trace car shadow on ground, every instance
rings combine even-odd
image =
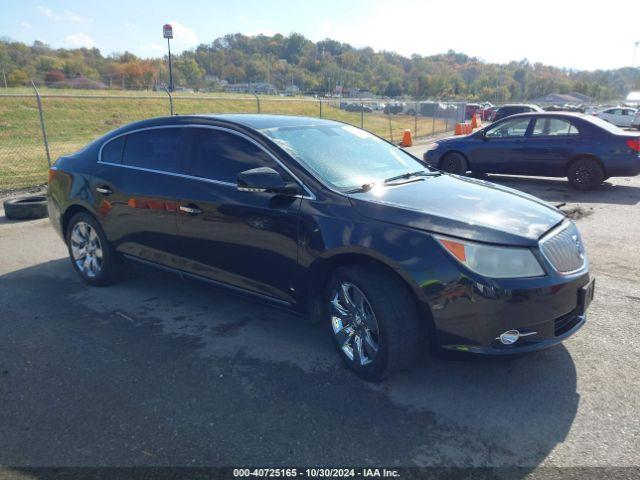
[[[624,178],[616,179],[614,183],[606,180],[602,185],[591,191],[580,191],[572,188],[566,179],[499,175],[483,175],[479,177],[484,180],[519,190],[530,194],[552,203],[596,203],[626,205],[635,205],[640,203],[640,187],[629,184],[624,185],[631,180]]]
[[[33,474],[30,465],[138,466],[281,466],[285,465],[386,466],[526,467],[509,476],[520,478],[542,463],[567,436],[578,409],[575,366],[568,350],[562,346],[519,359],[497,361],[455,360],[423,355],[416,368],[375,386],[362,381],[342,367],[323,326],[279,309],[268,307],[198,283],[146,268],[134,268],[122,282],[107,288],[88,288],[76,277],[67,259],[58,259],[0,276],[0,316],[4,335],[0,358],[1,425],[0,462],[17,473]]]

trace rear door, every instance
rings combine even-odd
[[[581,138],[579,130],[573,122],[565,118],[539,116],[534,118],[531,133],[525,138],[524,159],[520,173],[529,175],[550,176],[565,176],[565,165],[573,155]]]
[[[615,125],[619,125],[622,120],[622,109],[618,108],[613,108],[602,111],[598,116],[603,119]]]
[[[293,302],[292,285],[297,266],[297,242],[300,196],[287,196],[268,193],[238,191],[236,185],[237,174],[245,170],[261,167],[273,167],[289,180],[293,180],[272,156],[243,134],[222,128],[192,128],[189,137],[187,168],[190,178],[189,185],[180,201],[177,219],[182,270],[219,282],[287,302]]]
[[[103,146],[98,164],[97,175],[99,179],[95,186],[96,195],[100,199],[99,212],[106,235],[118,251],[158,263],[171,266],[175,263],[177,243],[176,234],[176,212],[179,196],[182,163],[181,144],[186,129],[170,127],[152,127],[115,138]]]
[[[517,173],[522,164],[524,153],[524,140],[531,118],[527,116],[503,120],[494,125],[490,126],[482,137],[475,142],[473,147],[469,152],[470,169],[474,171],[490,173]]]
[[[635,110],[628,108],[622,108],[621,111],[621,116],[619,122],[621,123],[617,124],[621,126],[627,127],[631,126],[635,113]]]

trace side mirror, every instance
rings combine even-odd
[[[260,167],[240,172],[237,177],[237,190],[247,192],[264,192],[288,195],[295,195],[299,193],[298,185],[293,182],[286,182],[277,171],[269,167]]]

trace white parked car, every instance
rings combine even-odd
[[[631,127],[636,128],[639,130],[640,130],[640,110],[637,110],[633,118],[631,123]]]
[[[636,113],[636,109],[631,108],[627,107],[612,107],[614,108],[609,108],[596,113],[594,115],[615,125],[621,127],[631,127],[633,119]]]

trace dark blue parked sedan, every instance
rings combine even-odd
[[[558,177],[568,177],[571,185],[579,189],[591,189],[607,178],[614,176],[634,176],[640,174],[640,143],[638,134],[626,132],[599,118],[582,114],[542,112],[514,115],[492,124],[470,135],[439,140],[429,146],[423,157],[428,164],[450,173],[463,174],[470,170],[475,173],[490,173]]]

